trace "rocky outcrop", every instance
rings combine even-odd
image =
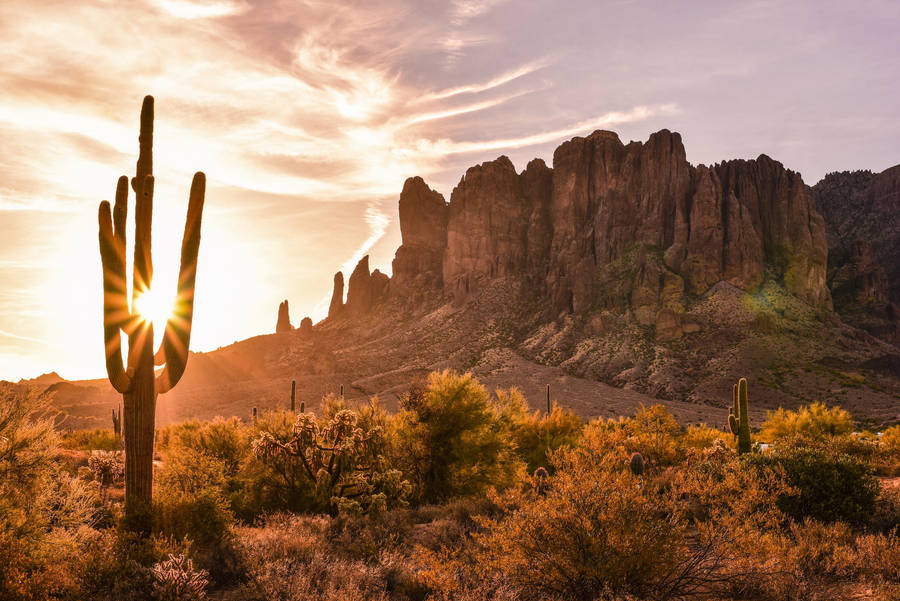
[[[710,167],[689,165],[679,134],[663,130],[652,135],[646,143],[623,144],[614,133],[602,131],[564,143],[554,154],[552,214],[553,238],[547,285],[556,291],[557,309],[581,313],[597,308],[631,309],[640,323],[652,324],[661,310],[680,311],[686,295],[699,295],[721,280],[749,291],[755,290],[767,276],[780,281],[788,291],[816,306],[828,307],[831,301],[825,282],[826,250],[824,223],[812,205],[800,177],[764,155],[753,161],[730,161]]]
[[[519,273],[526,267],[527,237],[532,210],[523,194],[520,178],[508,157],[502,156],[496,160],[469,168],[451,195],[447,236],[447,249],[444,256],[443,277],[445,288],[459,294],[468,294],[480,279]]]
[[[444,293],[463,298],[487,279],[509,276],[528,282],[537,293],[550,300],[554,315],[609,309],[630,312],[640,324],[658,326],[664,338],[675,337],[685,302],[723,281],[747,291],[754,291],[767,279],[778,282],[784,289],[815,307],[830,308],[831,298],[826,282],[827,252],[824,223],[799,175],[766,156],[695,167],[688,163],[680,135],[663,129],[644,143],[623,144],[615,133],[603,131],[572,139],[555,149],[553,169],[534,159],[520,175],[506,156],[469,168],[452,193],[448,211],[441,277]],[[442,199],[418,178],[407,180],[401,199],[401,230],[426,221],[434,232],[442,232],[438,219],[404,219],[411,206],[421,206],[426,198],[436,208]],[[414,277],[408,268],[413,238],[407,234],[395,260],[395,279],[406,283]],[[428,274],[441,252],[436,243],[429,247]]]
[[[330,303],[328,313],[328,318],[336,317],[343,311],[344,305],[344,279],[342,271],[338,271],[334,276],[332,297]]]
[[[345,309],[351,316],[359,316],[369,313],[376,304],[386,297],[391,278],[377,269],[370,273],[369,268],[369,256],[365,255],[359,262],[349,278],[347,298]]]
[[[276,333],[290,332],[293,328],[290,322],[288,301],[284,300],[279,306],[276,327]]]
[[[301,337],[307,338],[311,336],[313,332],[313,323],[310,317],[304,317],[301,321],[299,328],[299,333]]]
[[[399,218],[402,245],[397,249],[392,266],[391,288],[394,293],[409,297],[424,291],[440,290],[442,286],[442,264],[447,238],[447,229],[448,207],[442,195],[430,189],[420,176],[406,179],[399,201]]]
[[[870,171],[840,172],[831,173],[810,189],[825,220],[828,233],[828,280],[834,299],[835,308],[846,321],[886,340],[896,343],[900,340],[900,322],[897,308],[900,304],[900,164],[876,175]]]

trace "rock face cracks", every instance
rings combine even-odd
[[[815,307],[830,308],[831,298],[826,281],[827,246],[824,223],[799,175],[763,154],[755,160],[733,160],[710,166],[688,164],[680,135],[662,129],[643,143],[623,144],[615,133],[602,131],[569,140],[555,150],[552,169],[536,158],[519,174],[506,156],[468,169],[452,193],[449,205],[420,178],[407,179],[400,197],[401,245],[394,260],[391,293],[403,296],[430,290],[461,299],[492,277],[513,276],[530,284],[537,293],[551,299],[554,312],[583,314],[600,308],[630,311],[640,323],[670,322],[683,307],[687,297],[702,294],[721,280],[752,293],[767,278]]]

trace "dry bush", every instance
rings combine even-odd
[[[385,576],[381,567],[363,561],[343,558],[329,551],[326,536],[329,518],[276,515],[268,518],[259,528],[242,529],[242,539],[248,563],[249,583],[242,588],[244,596],[256,595],[271,601],[370,600],[388,599]]]

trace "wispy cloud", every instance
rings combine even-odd
[[[477,93],[487,91],[504,85],[539,70],[544,68],[550,63],[547,58],[530,62],[505,72],[484,82],[468,84],[449,88],[435,92],[428,93],[419,98],[418,101],[425,102],[444,99],[463,94]]]

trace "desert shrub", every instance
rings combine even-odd
[[[209,421],[200,421],[194,420],[167,427],[158,433],[159,449],[176,452],[180,449],[190,449],[221,462],[226,478],[234,477],[238,472],[242,463],[250,453],[249,434],[246,427],[236,418],[225,419],[218,417]]]
[[[585,427],[582,448],[597,456],[616,455],[618,460],[627,461],[633,453],[641,453],[650,468],[658,469],[677,464],[684,457],[684,449],[678,444],[683,431],[673,416],[661,405],[655,405],[648,408],[642,407],[633,417],[604,420],[599,418],[591,422]]]
[[[521,465],[515,455],[515,445],[512,439],[511,429],[524,409],[511,394],[491,399],[486,391],[471,375],[445,371],[430,373],[427,388],[420,396],[410,396],[402,401],[402,410],[397,418],[398,461],[402,462],[405,474],[415,484],[415,497],[421,502],[438,502],[451,497],[481,493],[490,487],[504,488],[512,483]]]
[[[156,535],[145,537],[112,529],[107,529],[100,531],[93,531],[93,535],[83,547],[83,553],[76,570],[81,598],[99,601],[137,601],[147,599],[153,589],[152,565],[165,560],[170,554],[183,554],[189,552],[189,546],[170,537]]]
[[[703,425],[690,425],[684,432],[678,441],[678,445],[685,449],[704,449],[711,448],[718,440],[727,445],[731,443],[733,436],[720,430]]]
[[[553,455],[554,473],[544,494],[535,494],[528,489],[512,490],[497,499],[504,511],[500,517],[479,520],[482,530],[474,534],[471,546],[434,553],[425,552],[420,576],[438,592],[438,598],[490,598],[494,595],[528,599],[554,598],[588,600],[612,598],[672,598],[688,594],[702,579],[699,566],[704,562],[688,546],[688,521],[677,509],[677,494],[646,485],[628,471],[594,461],[589,454],[563,451]]]
[[[375,601],[388,598],[383,570],[375,563],[346,557],[328,548],[327,535],[330,519],[322,516],[302,516],[282,514],[269,516],[258,528],[242,530],[242,540],[248,561],[249,582],[240,590],[238,598],[262,598],[275,601],[343,601]]]
[[[554,404],[549,414],[542,415],[538,410],[532,414],[526,414],[512,426],[512,436],[517,453],[526,463],[528,474],[540,467],[548,469],[550,465],[548,453],[563,447],[574,447],[581,438],[583,423],[579,416]],[[509,394],[519,394],[514,388]]]
[[[150,571],[153,580],[152,587],[153,598],[157,601],[201,601],[206,598],[206,588],[209,583],[206,571],[195,569],[192,560],[183,554],[175,555],[170,554],[166,560],[156,563]]]
[[[312,413],[298,414],[289,432],[266,430],[253,441],[254,455],[276,475],[270,481],[285,508],[304,511],[361,514],[376,514],[391,507],[404,505],[410,489],[399,470],[391,469],[387,456],[382,413],[376,402],[359,411],[341,408],[333,402],[327,402],[321,418]]]
[[[88,461],[88,468],[98,485],[101,499],[101,502],[105,503],[107,498],[107,494],[109,487],[118,482],[121,482],[124,478],[125,467],[123,454],[118,451],[92,451]]]
[[[829,408],[821,402],[815,402],[810,405],[802,407],[795,411],[786,410],[781,408],[773,412],[767,412],[767,418],[761,427],[760,438],[767,442],[774,442],[779,439],[800,436],[817,439],[844,434],[848,434],[853,431],[853,422],[851,414],[847,411],[839,407]]]
[[[74,584],[71,567],[78,557],[89,525],[94,521],[99,500],[92,486],[59,470],[54,461],[58,438],[43,403],[33,397],[4,395],[0,400],[0,598],[12,600],[25,599],[44,599],[51,596],[63,596],[71,591]]]
[[[867,464],[855,458],[807,445],[787,445],[770,453],[750,455],[746,460],[752,466],[783,470],[789,483],[795,490],[779,495],[778,505],[786,514],[796,520],[811,518],[825,522],[843,521],[853,525],[864,525],[872,517],[879,492],[879,485],[872,468]]]
[[[93,430],[82,430],[66,432],[62,435],[60,445],[67,449],[115,451],[122,449],[123,442],[121,438],[115,436],[114,432],[110,429],[102,429],[98,428]]]
[[[202,453],[183,448],[179,453],[168,454],[165,464],[158,474],[155,497],[156,523],[159,532],[179,539],[188,538],[200,545],[209,545],[217,543],[227,536],[233,519],[224,491],[225,485],[224,466],[221,462]]]

